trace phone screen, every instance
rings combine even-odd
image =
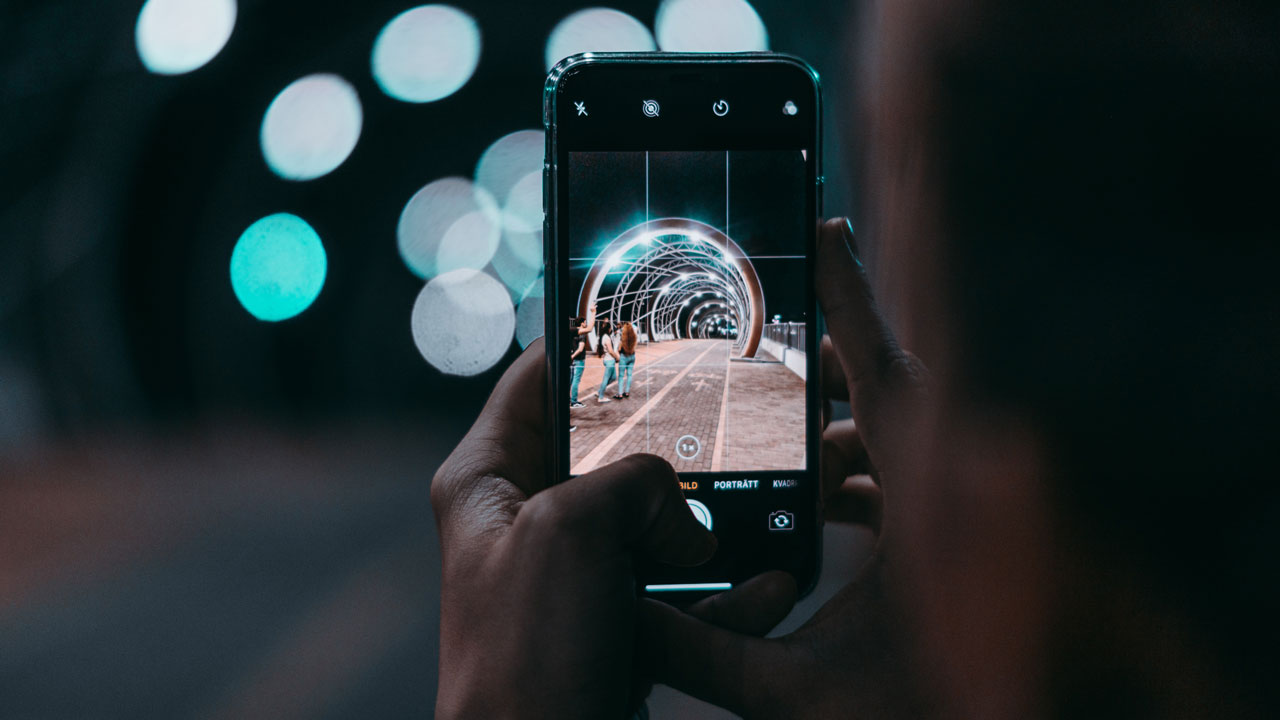
[[[556,301],[546,327],[559,329],[552,370],[560,472],[572,478],[634,453],[656,454],[674,465],[693,514],[719,536],[720,549],[710,563],[695,570],[646,565],[642,585],[650,593],[715,592],[771,567],[793,571],[802,590],[816,573],[818,525],[816,493],[817,374],[812,252],[817,213],[818,137],[813,125],[817,102],[813,81],[792,68],[716,66],[702,63],[674,69],[669,65],[603,67],[593,82],[565,83],[558,94],[571,112],[555,125],[555,210],[551,221]],[[771,76],[786,79],[766,94],[756,87],[749,101],[743,92]]]

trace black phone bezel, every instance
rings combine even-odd
[[[546,129],[544,172],[546,315],[546,338],[549,438],[546,461],[550,476],[556,483],[570,478],[567,461],[569,413],[567,403],[555,401],[566,394],[564,373],[562,319],[560,270],[566,250],[559,236],[565,187],[560,167],[560,153],[575,149],[652,150],[653,122],[639,113],[616,112],[608,121],[607,130],[584,138],[581,126],[567,140],[561,137],[562,96],[589,72],[591,80],[623,86],[652,74],[652,81],[691,85],[702,83],[742,89],[750,82],[791,76],[791,82],[805,83],[804,114],[813,121],[804,124],[805,142],[813,147],[812,229],[806,239],[806,256],[814,258],[818,225],[822,214],[822,92],[818,74],[801,59],[777,52],[713,54],[677,53],[585,53],[564,59],[549,72],[544,93],[544,125]],[[806,447],[807,461],[804,504],[813,512],[807,557],[790,566],[802,597],[815,587],[821,567],[822,512],[820,485],[821,404],[819,311],[811,280],[808,291],[806,414]],[[754,149],[795,147],[795,135],[770,134],[771,128],[752,123],[716,124],[717,141],[725,145]],[[675,134],[663,137],[662,149],[708,149],[695,130],[684,144]],[[661,596],[664,600],[680,604],[696,601],[710,592],[683,592]],[[672,117],[668,109],[668,121],[704,122],[691,115]],[[779,105],[777,129],[797,125],[782,118]],[[767,116],[759,112],[750,115],[757,119]],[[736,92],[750,103],[752,96]]]

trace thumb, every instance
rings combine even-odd
[[[635,551],[660,562],[685,566],[697,565],[709,560],[717,546],[716,538],[694,516],[681,492],[676,473],[668,462],[654,455],[635,454],[536,494],[526,505],[542,506],[533,510],[535,518],[549,511],[551,522],[574,531],[580,539],[608,552],[623,550]]]

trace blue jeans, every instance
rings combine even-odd
[[[583,373],[585,364],[584,360],[580,359],[572,360],[572,376],[570,392],[571,398],[571,403],[578,403],[578,395],[579,383]]]
[[[598,390],[597,398],[604,398],[607,385],[616,377],[615,362],[612,356],[606,355],[604,358],[604,375]]]
[[[620,354],[619,379],[619,394],[624,395],[629,394],[631,387],[633,378],[635,358],[635,354]]]

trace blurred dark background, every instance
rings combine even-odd
[[[434,178],[472,175],[483,151],[508,132],[540,128],[545,45],[556,23],[587,5],[565,2],[454,3],[477,22],[483,42],[477,69],[461,90],[435,102],[408,104],[384,94],[370,72],[370,53],[382,28],[414,2],[240,0],[230,39],[208,63],[180,75],[148,72],[134,36],[144,2],[38,1],[0,4],[0,446],[0,718],[246,718],[430,717],[435,693],[439,560],[427,489],[432,473],[469,426],[501,371],[520,349],[515,341],[494,368],[470,378],[444,374],[422,359],[410,330],[410,312],[425,281],[407,268],[396,247],[397,220],[409,197]],[[281,179],[265,162],[259,135],[267,106],[286,85],[311,73],[334,73],[356,88],[364,124],[355,151],[330,174],[304,182]],[[323,240],[329,265],[323,289],[309,309],[283,322],[258,321],[236,301],[227,268],[236,240],[254,220],[280,211],[306,218]],[[754,2],[772,49],[804,56],[825,77],[827,96],[827,213],[849,213],[853,193],[837,127],[850,113],[845,2]],[[707,708],[661,688],[652,699],[655,717],[711,717]],[[857,559],[834,550],[866,543],[853,535],[828,541],[827,578]],[[608,3],[653,29],[659,0]],[[835,589],[826,584],[787,621],[790,626]]]

